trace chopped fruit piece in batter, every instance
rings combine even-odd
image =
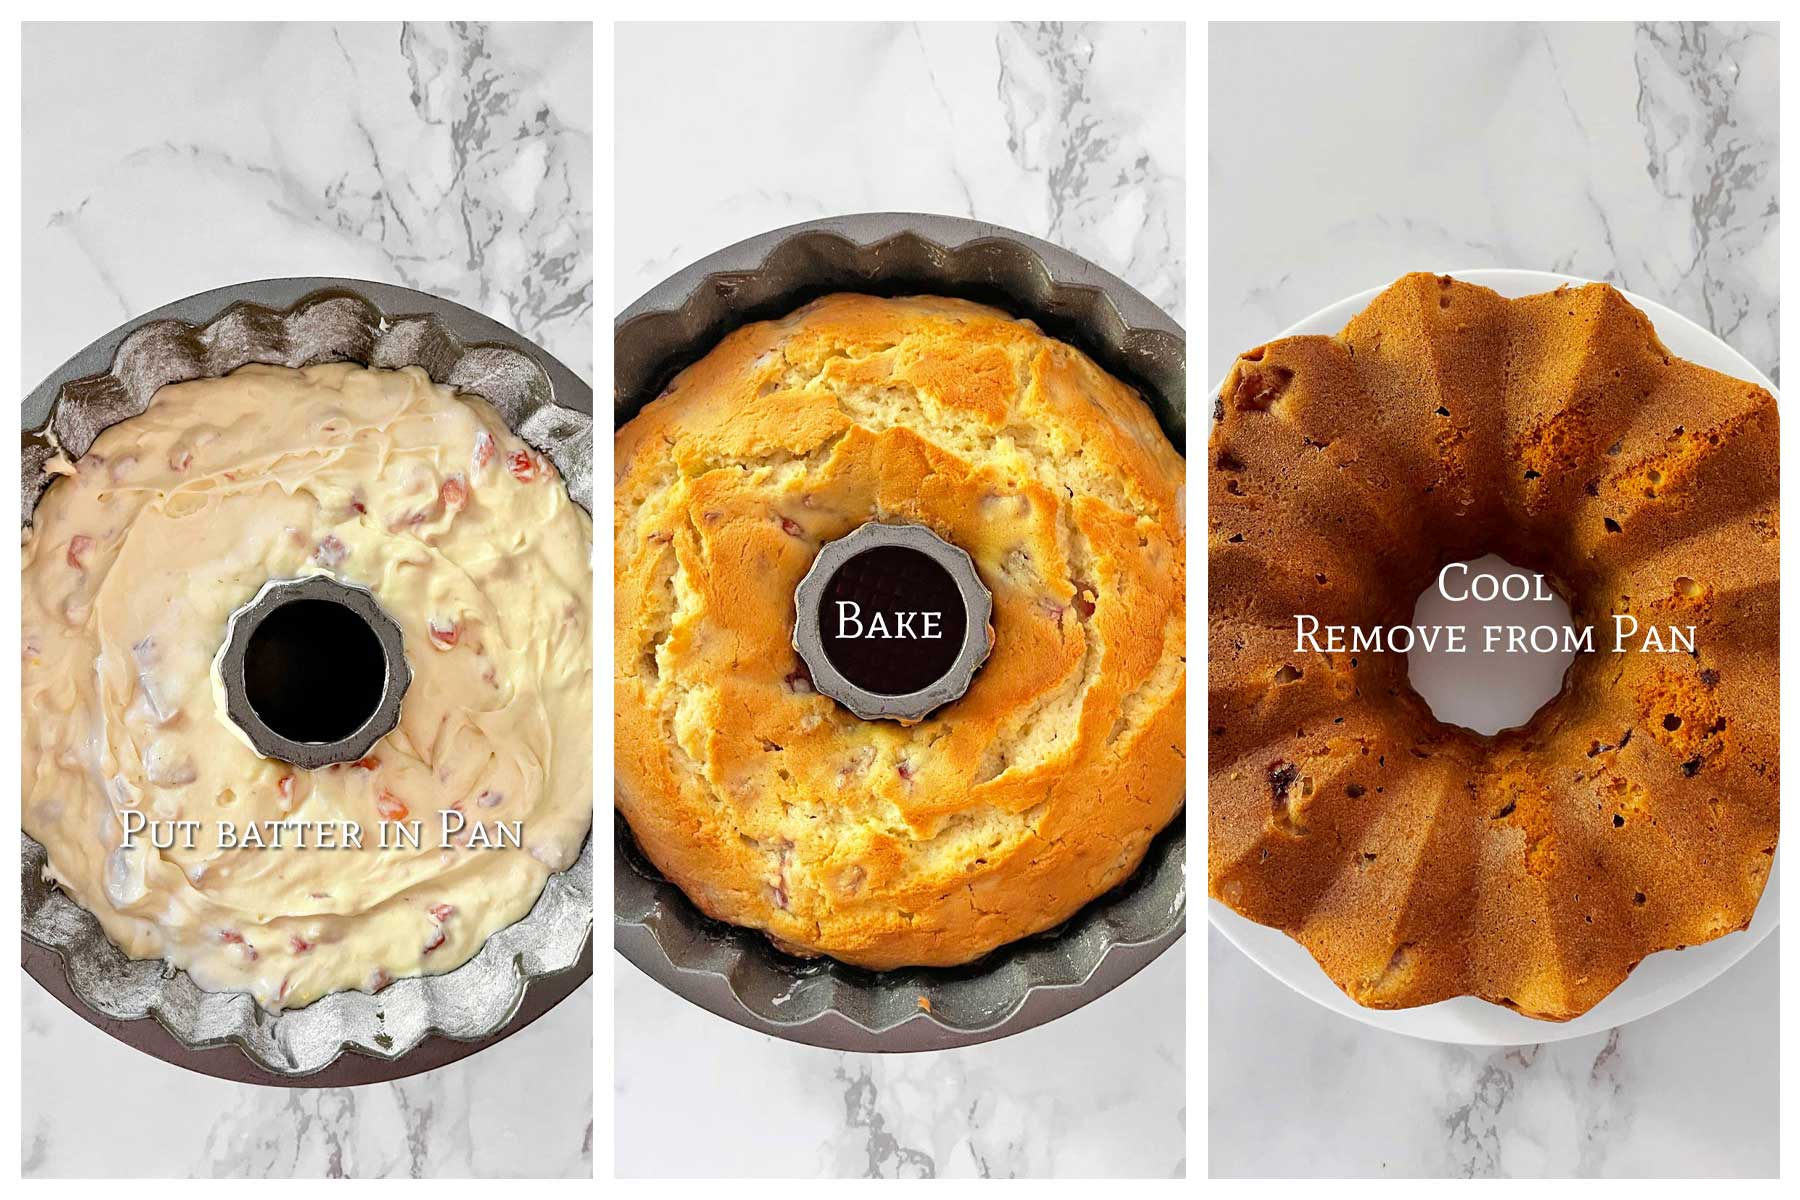
[[[335,534],[327,534],[319,543],[313,559],[326,568],[339,566],[348,556],[349,552],[345,544]]]

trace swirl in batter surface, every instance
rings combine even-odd
[[[435,385],[417,367],[393,372],[336,363],[299,370],[261,366],[160,389],[145,413],[106,429],[78,463],[58,458],[23,545],[23,826],[49,850],[48,876],[96,917],[131,958],[165,958],[207,989],[249,992],[268,1009],[298,1007],[335,990],[377,990],[395,977],[446,972],[475,955],[490,934],[527,914],[551,874],[573,863],[591,826],[591,526],[549,462],[512,435],[489,404]],[[413,678],[398,725],[364,760],[309,772],[258,756],[224,711],[214,661],[229,617],[268,580],[323,574],[369,589],[401,627]],[[220,830],[289,819],[310,825],[355,821],[363,833],[361,849],[227,847]],[[121,846],[122,815],[130,809],[160,822],[195,821],[192,847]],[[445,809],[489,830],[517,821],[522,845],[490,850],[437,837]],[[421,823],[421,846],[386,850],[376,843],[382,821]]]

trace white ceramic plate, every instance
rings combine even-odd
[[[1431,1040],[1466,1044],[1505,1045],[1558,1041],[1609,1029],[1651,1014],[1686,997],[1730,968],[1774,929],[1779,919],[1779,849],[1763,895],[1749,929],[1683,950],[1658,952],[1640,963],[1623,984],[1586,1014],[1567,1022],[1540,1021],[1468,996],[1411,1009],[1377,1010],[1360,1007],[1332,983],[1304,948],[1280,931],[1251,922],[1209,896],[1209,919],[1233,944],[1283,983],[1322,1005],[1370,1026]],[[1773,384],[1745,358],[1701,326],[1661,304],[1621,289],[1623,295],[1647,315],[1665,346],[1677,356],[1774,391]],[[1547,272],[1506,269],[1480,269],[1446,272],[1457,279],[1486,286],[1509,298],[1591,281]],[[1384,288],[1373,288],[1327,307],[1277,335],[1334,334]]]

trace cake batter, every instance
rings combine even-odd
[[[394,372],[333,363],[299,370],[262,366],[160,389],[145,413],[106,429],[79,462],[59,456],[46,468],[63,476],[42,496],[23,546],[23,826],[49,850],[48,877],[98,918],[111,939],[133,958],[164,958],[208,990],[249,992],[267,1009],[295,1008],[339,989],[379,990],[394,978],[453,970],[531,908],[550,874],[574,863],[592,822],[591,525],[549,462],[511,434],[489,404],[433,384],[417,367]],[[259,757],[225,711],[214,661],[229,619],[267,580],[323,574],[369,589],[401,627],[413,677],[397,727],[360,761],[309,771]],[[358,824],[362,843],[255,848],[241,844],[245,827],[281,821]],[[196,836],[157,850],[146,833],[123,845],[122,816],[130,811],[153,823],[195,821]],[[416,848],[379,834],[417,821],[423,834]],[[517,827],[518,843],[488,835]]]

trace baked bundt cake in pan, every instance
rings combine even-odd
[[[1641,311],[1599,283],[1511,300],[1451,278],[1415,273],[1387,288],[1337,335],[1288,337],[1242,354],[1224,382],[1209,444],[1209,891],[1241,915],[1294,936],[1341,989],[1363,1006],[1400,1009],[1469,994],[1541,1019],[1566,1020],[1592,1009],[1650,953],[1705,942],[1749,925],[1770,870],[1778,834],[1778,428],[1775,399],[1764,389],[1671,356]],[[1403,654],[1297,651],[1297,615],[1361,629],[1410,624],[1414,602],[1444,564],[1492,553],[1544,577],[1569,604],[1574,628],[1594,627],[1593,651],[1576,654],[1559,694],[1523,726],[1488,736],[1438,721],[1410,686]],[[1615,614],[1654,627],[1694,627],[1692,653],[1614,647]]]
[[[1185,668],[1183,462],[1138,396],[1075,349],[1002,312],[963,300],[838,294],[732,333],[617,433],[615,448],[616,801],[646,856],[710,917],[766,932],[781,949],[873,969],[962,964],[1014,939],[1054,927],[1130,875],[1184,800]],[[864,719],[817,690],[794,646],[796,588],[824,546],[871,522],[921,525],[968,554],[992,599],[993,650],[963,695],[915,722]]]

